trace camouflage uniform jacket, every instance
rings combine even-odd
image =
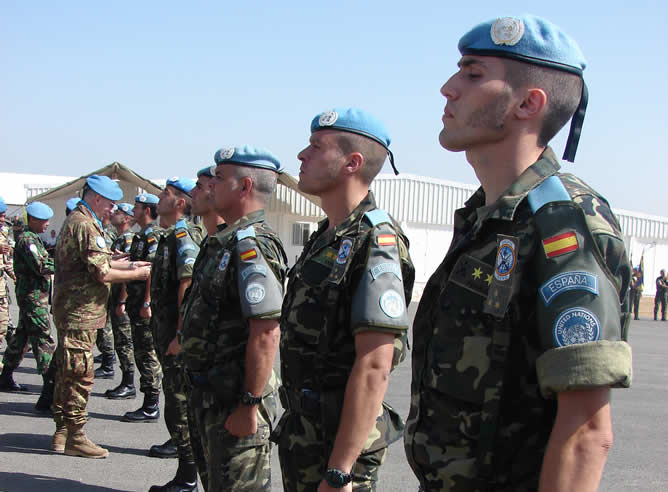
[[[242,387],[245,375],[245,358],[250,319],[279,319],[287,261],[279,236],[264,222],[264,210],[259,210],[241,218],[215,234],[209,236],[203,243],[194,267],[192,284],[182,304],[182,338],[180,355],[187,370],[207,378],[218,403],[227,408],[236,406]],[[278,388],[278,379],[273,372],[262,394],[269,395]]]
[[[147,261],[152,262],[155,256],[160,238],[163,232],[163,230],[155,224],[151,223],[139,233],[134,236],[129,252],[131,261]],[[126,283],[126,287],[128,296],[127,303],[127,307],[129,311],[138,311],[143,304],[146,285],[145,281],[134,281]]]
[[[0,297],[4,297],[8,296],[6,279],[5,275],[12,277],[14,276],[13,269],[13,265],[11,251],[6,254],[0,254]],[[13,248],[14,247],[13,240],[10,238],[8,226],[4,225],[0,228],[0,246],[5,244]]]
[[[40,237],[28,228],[24,233],[16,246],[14,254],[14,267],[17,274],[16,293],[18,304],[28,303],[32,305],[48,306],[51,293],[51,276],[54,272],[54,262],[48,253]]]
[[[110,269],[111,253],[107,247],[102,228],[95,215],[81,202],[65,220],[57,240],[56,248],[53,307],[54,320],[59,329],[76,330],[95,330],[105,325],[109,292],[109,284],[100,281],[99,277],[107,274]]]
[[[536,490],[544,452],[556,415],[556,393],[598,387],[629,387],[631,380],[631,350],[626,341],[629,316],[623,309],[631,274],[618,222],[604,199],[574,175],[558,173],[559,163],[549,147],[493,204],[486,207],[484,191],[480,188],[455,215],[454,236],[446,257],[427,283],[414,321],[413,338],[411,405],[405,436],[406,457],[426,490]]]
[[[161,353],[165,353],[169,344],[176,335],[178,320],[178,290],[180,282],[185,279],[192,278],[193,266],[199,250],[199,245],[202,240],[202,228],[182,218],[173,226],[165,230],[159,241],[156,253],[153,260],[151,279],[151,298],[152,318],[155,323],[154,337],[156,344],[160,349]]]
[[[396,335],[393,368],[405,357],[408,325],[406,307],[410,302],[415,274],[408,250],[409,243],[398,224],[384,211],[377,209],[373,194],[369,193],[347,219],[333,229],[328,230],[328,219],[323,220],[304,248],[301,256],[291,270],[282,310],[280,351],[281,357],[281,377],[285,388],[282,395],[284,406],[289,408],[291,395],[306,393],[319,401],[322,414],[310,415],[299,410],[286,412],[273,439],[281,442],[280,435],[289,436],[304,427],[298,422],[299,418],[310,418],[324,433],[324,438],[333,444],[343,405],[345,387],[356,357],[355,335],[365,332],[382,332]],[[376,425],[364,447],[364,452],[380,449],[401,437],[403,426],[400,417],[385,403],[380,410]]]

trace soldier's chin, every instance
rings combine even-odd
[[[462,146],[457,143],[452,137],[452,136],[447,133],[444,127],[439,134],[439,142],[441,146],[445,149],[449,151],[455,152],[459,152],[465,150]]]

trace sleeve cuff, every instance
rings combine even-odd
[[[572,390],[586,389],[605,386],[612,387],[630,387],[632,378],[632,353],[630,345],[623,341],[604,341],[600,341],[574,345],[552,349],[544,353],[537,359],[536,366],[538,380],[543,397],[551,397],[560,392]]]

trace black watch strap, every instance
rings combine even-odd
[[[336,488],[341,488],[343,487],[352,481],[352,474],[343,472],[343,471],[335,468],[331,468],[326,470],[325,479],[326,483],[331,487]]]
[[[259,405],[262,401],[262,396],[253,396],[250,392],[246,392],[241,394],[240,403],[243,405]]]

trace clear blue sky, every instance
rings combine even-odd
[[[668,5],[665,1],[549,2],[499,1],[453,2],[447,1],[229,2],[140,2],[4,1],[0,4],[0,168],[5,171],[81,175],[116,160],[151,178],[190,174],[211,163],[214,151],[223,146],[249,144],[268,148],[278,156],[289,173],[298,173],[297,153],[308,141],[310,120],[317,113],[335,106],[359,106],[379,116],[388,126],[399,171],[470,183],[477,182],[463,154],[448,153],[437,144],[444,101],[438,89],[456,68],[458,38],[479,21],[528,12],[547,17],[577,39],[589,63],[584,75],[590,91],[590,101],[576,162],[564,165],[607,196],[614,207],[668,216],[666,153],[668,101]],[[552,144],[561,156],[567,132],[563,131]]]

